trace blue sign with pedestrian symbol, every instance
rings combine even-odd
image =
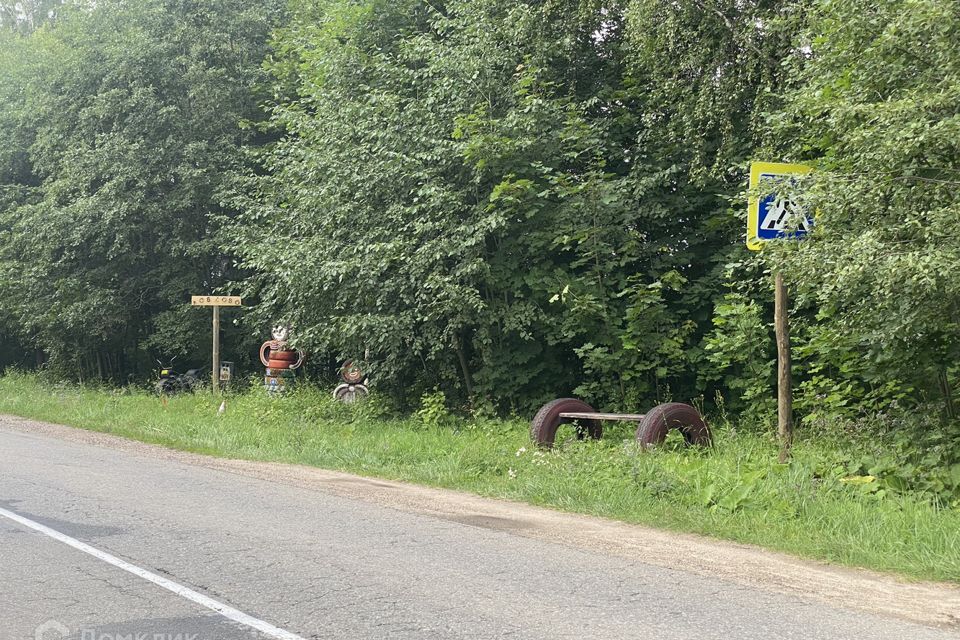
[[[784,238],[797,239],[812,231],[813,221],[811,214],[786,194],[771,193],[758,195],[757,191],[767,185],[774,185],[778,182],[793,182],[795,177],[809,173],[811,168],[804,165],[756,162],[751,164],[750,188],[751,192],[748,213],[747,246],[752,250],[759,250],[764,242]]]

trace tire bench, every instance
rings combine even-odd
[[[703,417],[692,405],[681,403],[667,403],[658,405],[645,414],[623,414],[598,412],[585,402],[574,398],[561,398],[545,404],[536,414],[531,424],[531,438],[538,446],[549,448],[553,446],[560,425],[575,423],[577,439],[587,438],[600,439],[603,431],[602,421],[621,421],[638,423],[635,438],[645,449],[662,443],[671,429],[678,429],[688,445],[711,446],[712,440],[710,430]]]

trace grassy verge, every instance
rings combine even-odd
[[[459,421],[433,413],[428,424],[418,418],[401,419],[382,416],[375,401],[349,408],[332,402],[325,392],[305,390],[278,400],[253,392],[230,397],[226,413],[217,416],[218,401],[206,395],[176,397],[165,405],[147,393],[48,385],[31,376],[9,375],[0,379],[0,412],[109,433],[179,449],[227,457],[303,464],[466,491],[760,545],[810,558],[898,573],[906,576],[960,582],[960,509],[939,509],[918,497],[885,493],[848,480],[835,461],[844,457],[834,444],[800,441],[790,466],[776,464],[776,445],[768,438],[715,426],[716,448],[700,452],[672,445],[651,454],[636,450],[627,426],[612,428],[601,442],[570,442],[550,452],[537,452],[530,445],[525,421]]]

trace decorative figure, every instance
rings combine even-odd
[[[287,343],[290,333],[289,328],[279,325],[272,329],[273,340],[267,341],[260,348],[260,360],[266,368],[265,379],[265,387],[269,393],[282,392],[293,386],[295,375],[295,370],[301,367],[305,358],[303,351],[290,349]]]
[[[365,373],[352,361],[348,360],[342,366],[340,370],[340,375],[343,383],[336,387],[333,393],[334,398],[339,401],[347,404],[357,402],[368,395],[367,378]]]

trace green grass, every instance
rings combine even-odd
[[[230,397],[225,415],[217,416],[219,401],[205,394],[172,398],[166,405],[148,393],[45,384],[35,377],[15,374],[0,378],[0,412],[89,429],[179,449],[232,458],[296,463],[459,490],[759,545],[805,557],[901,574],[909,577],[960,582],[960,509],[940,509],[917,496],[886,493],[871,486],[844,482],[840,445],[800,440],[791,465],[776,465],[776,445],[769,437],[733,431],[729,426],[715,427],[716,448],[707,452],[669,445],[655,452],[637,451],[627,425],[612,427],[602,442],[569,442],[550,452],[538,452],[529,443],[525,421],[462,420],[432,414],[435,424],[425,425],[421,419],[384,417],[376,401],[349,408],[332,402],[326,392],[306,389],[284,398],[269,398],[257,391]]]

